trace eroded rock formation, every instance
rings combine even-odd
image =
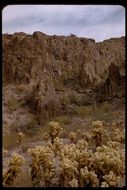
[[[50,36],[40,32],[34,32],[32,36],[21,32],[20,33],[8,34],[3,34],[2,38],[3,40],[3,81],[7,84],[13,83],[14,84],[24,84],[29,85],[27,99],[27,103],[31,106],[33,111],[38,114],[40,122],[45,120],[55,115],[71,113],[73,104],[83,105],[92,103],[94,100],[98,101],[102,101],[107,98],[119,97],[124,97],[125,89],[125,37],[118,38],[114,38],[97,43],[93,39],[81,38],[72,35],[67,37],[63,36]]]

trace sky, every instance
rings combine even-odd
[[[2,14],[2,33],[7,33],[12,34],[16,32],[24,32],[28,34],[31,34],[36,31],[40,31],[46,34],[51,35],[62,35],[67,36],[71,34],[74,34],[79,37],[93,38],[97,42],[114,37],[118,37],[125,36],[125,7],[118,5],[8,5],[3,9]]]

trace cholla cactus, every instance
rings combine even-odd
[[[102,142],[103,127],[103,125],[101,121],[95,121],[97,122],[92,122],[92,126],[95,128],[92,130],[92,136],[95,141],[96,147],[101,146]]]
[[[71,141],[71,143],[76,143],[76,140],[77,136],[75,132],[70,132],[69,135],[69,137]]]
[[[112,148],[104,145],[101,147],[97,147],[96,152],[92,155],[93,163],[93,167],[96,172],[100,177],[104,175],[105,175],[110,172],[111,169],[115,174],[116,175],[123,176],[125,173],[125,156],[122,150],[112,149],[114,148]]]
[[[95,171],[89,171],[87,167],[87,166],[83,168],[85,169],[81,168],[80,171],[81,178],[80,181],[80,186],[83,187],[88,185],[94,187],[98,187],[99,185],[99,181],[96,174],[95,175]]]
[[[70,158],[68,159],[74,160],[76,157],[77,151],[80,151],[78,150],[77,149],[75,144],[65,144],[62,149],[61,148],[60,155],[59,153],[61,159],[66,158]]]
[[[55,155],[56,157],[59,152],[60,155],[60,152],[63,146],[62,140],[58,137],[57,136],[54,140],[54,142],[55,143],[51,144],[51,148],[53,151]]]
[[[94,127],[91,132],[92,134],[92,136],[95,141],[96,147],[101,146],[103,144],[108,143],[106,142],[110,140],[110,137],[107,131],[107,130],[104,129],[103,122],[101,121],[95,121],[93,122],[92,123],[93,128]]]
[[[43,137],[43,139],[47,142],[49,138],[49,134],[46,132],[44,132]]]
[[[78,187],[78,180],[74,178],[69,182],[70,187]]]
[[[114,128],[124,128],[125,125],[123,124],[125,123],[117,119],[116,121],[112,122],[111,127]]]
[[[2,149],[2,153],[5,158],[8,154],[8,150],[7,150],[3,148]]]
[[[5,186],[8,185],[14,185],[16,178],[21,172],[21,170],[22,172],[21,167],[24,163],[24,158],[20,155],[16,153],[15,152],[12,156],[12,157],[9,164],[9,168],[4,174],[3,178],[3,182]]]
[[[58,137],[60,137],[60,134],[62,130],[62,127],[58,124],[60,123],[52,121],[50,122],[49,123],[49,134],[51,138],[51,142],[53,143],[55,138]]]
[[[116,141],[123,144],[125,141],[125,131],[123,130],[121,130],[117,128],[113,130],[112,135],[112,140],[115,141]]]
[[[97,121],[93,121],[92,124],[93,127],[103,127],[103,121],[95,120]]]
[[[79,129],[78,130],[77,128],[76,133],[77,140],[80,140],[82,137],[82,132],[84,132]]]
[[[81,134],[81,130],[79,129],[78,128],[76,132],[78,133],[76,134],[80,136]]]
[[[78,165],[79,164],[75,161],[73,161],[67,158],[63,158],[61,163],[60,166],[62,169],[62,171],[60,177],[60,184],[63,186],[69,186],[69,182],[74,178],[75,178],[75,176],[79,174],[78,169],[77,171]]]
[[[118,187],[118,185],[121,180],[120,176],[115,176],[113,172],[114,171],[110,171],[108,175],[103,176],[103,178],[110,187]]]
[[[90,170],[91,166],[92,168],[93,160],[91,160],[92,152],[92,151],[85,149],[84,150],[76,151],[76,158],[75,159],[78,163],[78,169],[80,172],[80,169],[86,167],[84,166],[88,166]]]
[[[113,149],[119,150],[121,145],[121,143],[114,141],[108,141],[107,144],[107,146]]]
[[[111,128],[114,129],[116,128],[116,123],[114,122],[111,123]]]
[[[90,142],[92,137],[91,133],[89,132],[82,132],[82,138],[88,142]]]
[[[18,146],[21,145],[23,138],[24,140],[25,135],[21,132],[19,132],[17,136],[17,144]]]
[[[108,183],[106,182],[102,182],[101,185],[101,187],[109,187]]]
[[[88,152],[86,145],[87,147],[87,142],[85,140],[81,140],[77,142],[80,142],[76,144],[68,144],[64,145],[62,149],[61,148],[60,157],[61,159],[66,158],[71,159],[69,160],[74,161],[78,162],[78,169],[87,165],[89,161],[90,156],[91,158],[92,151],[89,150]]]
[[[33,182],[33,186],[40,186],[42,179],[44,179],[45,186],[50,186],[52,184],[52,180],[55,174],[55,165],[54,160],[53,153],[51,149],[51,148],[43,146],[37,146],[34,148],[28,149],[28,151],[32,156],[32,162],[30,166],[31,168],[31,178]]]
[[[86,140],[82,139],[83,140],[79,140],[76,145],[77,149],[82,150],[86,149],[88,146],[88,144]]]

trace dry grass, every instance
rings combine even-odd
[[[68,116],[65,115],[61,116],[53,118],[54,121],[58,122],[62,125],[70,125],[72,123],[72,119]]]
[[[17,100],[13,98],[9,99],[7,103],[7,107],[8,107],[10,111],[14,111],[19,107],[21,106],[21,103]]]
[[[54,79],[53,83],[54,83],[55,90],[56,90],[60,91],[64,89],[64,85],[62,81],[63,80],[58,79],[60,80]]]
[[[78,116],[85,117],[89,116],[93,114],[94,110],[93,106],[89,105],[90,106],[83,106],[77,107],[77,109],[75,111]]]
[[[17,133],[13,131],[13,132],[8,133],[10,134],[3,135],[3,148],[9,150],[15,148],[17,143],[16,144],[17,140]]]
[[[20,174],[20,177],[16,179],[16,187],[25,187],[23,188],[27,187],[31,187],[31,183],[32,183],[29,172],[29,167],[28,166],[26,167],[25,168],[26,171]]]
[[[38,121],[36,116],[30,116],[32,117],[28,119],[30,119],[26,124],[22,125],[19,126],[19,127],[22,131],[22,132],[30,137],[34,136],[37,130],[38,130],[37,125],[38,125]]]
[[[28,92],[28,85],[19,84],[21,85],[16,85],[15,88],[16,92],[20,93],[24,93]]]
[[[112,113],[112,105],[108,102],[107,101],[102,103],[98,105],[97,106],[97,110],[98,111],[94,112],[93,116],[93,120],[104,120],[108,122],[112,122],[115,118]]]

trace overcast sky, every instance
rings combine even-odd
[[[117,5],[9,5],[4,8],[2,14],[2,32],[5,33],[24,32],[28,34],[31,34],[36,31],[40,31],[49,35],[64,35],[68,36],[71,32],[77,36],[81,37],[92,38],[98,41],[102,41],[109,38],[114,37],[118,37],[125,36],[125,8],[121,6]]]

